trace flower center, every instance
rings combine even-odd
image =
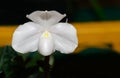
[[[47,38],[51,35],[50,34],[48,31],[45,31],[42,35],[42,37]]]

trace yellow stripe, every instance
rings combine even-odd
[[[120,51],[120,21],[110,21],[108,22],[93,22],[77,23],[72,23],[75,27],[77,30],[78,39],[79,41],[79,45],[75,52],[79,52],[79,51],[84,49],[88,47],[96,47],[103,48],[108,47],[107,44],[111,44],[113,45],[113,49],[118,51],[119,53]],[[12,25],[10,26],[0,26],[0,46],[11,45],[12,35],[17,26],[18,25]]]

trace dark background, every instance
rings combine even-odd
[[[1,0],[0,3],[0,25],[16,25],[24,23],[30,20],[25,17],[25,16],[30,13],[37,10],[55,10],[60,12],[61,13],[66,13],[68,18],[69,22],[81,22],[100,21],[116,21],[120,20],[120,0]],[[59,53],[54,55],[55,57],[55,64],[51,73],[52,78],[83,78],[88,76],[97,78],[100,77],[105,77],[105,76],[109,77],[114,76],[113,78],[116,76],[120,77],[119,72],[120,74],[120,53],[119,55],[116,51],[112,50],[112,47],[105,49],[96,48],[92,47],[94,48],[89,48],[82,51],[78,54],[74,54],[66,55]],[[10,60],[14,58],[9,50],[10,49],[3,48],[4,47],[0,48],[1,52],[0,53],[0,61],[2,58],[2,56],[7,56],[4,58],[8,59],[7,63],[4,64],[2,70],[0,70],[0,78],[5,78],[5,76],[10,74],[10,76],[6,78],[27,78],[23,76],[25,76],[31,74],[35,75],[34,74],[34,72],[38,71],[38,66],[35,62],[35,67],[31,68],[28,69],[24,67],[24,61],[22,60],[17,56],[15,57],[17,61],[15,62]],[[13,75],[11,76],[11,70]],[[6,55],[3,53],[6,52]],[[1,64],[2,64],[1,60],[0,63]],[[30,70],[31,72],[27,71]],[[15,76],[16,77],[12,77],[13,76]]]
[[[100,21],[115,20],[119,20],[120,18],[120,0],[1,0],[0,5],[0,24],[19,24],[23,23],[27,21],[30,21],[25,17],[27,13],[28,14],[29,14],[34,11],[39,10],[55,10],[60,12],[61,13],[66,13],[69,20],[69,22],[83,22],[96,21]]]

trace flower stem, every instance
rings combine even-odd
[[[50,78],[50,63],[49,65],[50,56],[45,56],[44,65],[44,78]]]

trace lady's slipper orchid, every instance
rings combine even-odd
[[[24,24],[19,26],[15,31],[13,35],[12,43],[12,47],[17,51],[21,53],[24,53],[36,51],[38,50],[38,52],[45,56],[47,56],[51,54],[56,50],[60,51],[62,53],[70,53],[74,51],[78,44],[77,36],[76,34],[76,30],[71,24],[65,23],[58,23],[61,19],[65,17],[67,15],[63,14],[63,15],[55,11],[36,11],[32,13],[31,14],[26,16],[28,18],[34,22],[28,22]]]

